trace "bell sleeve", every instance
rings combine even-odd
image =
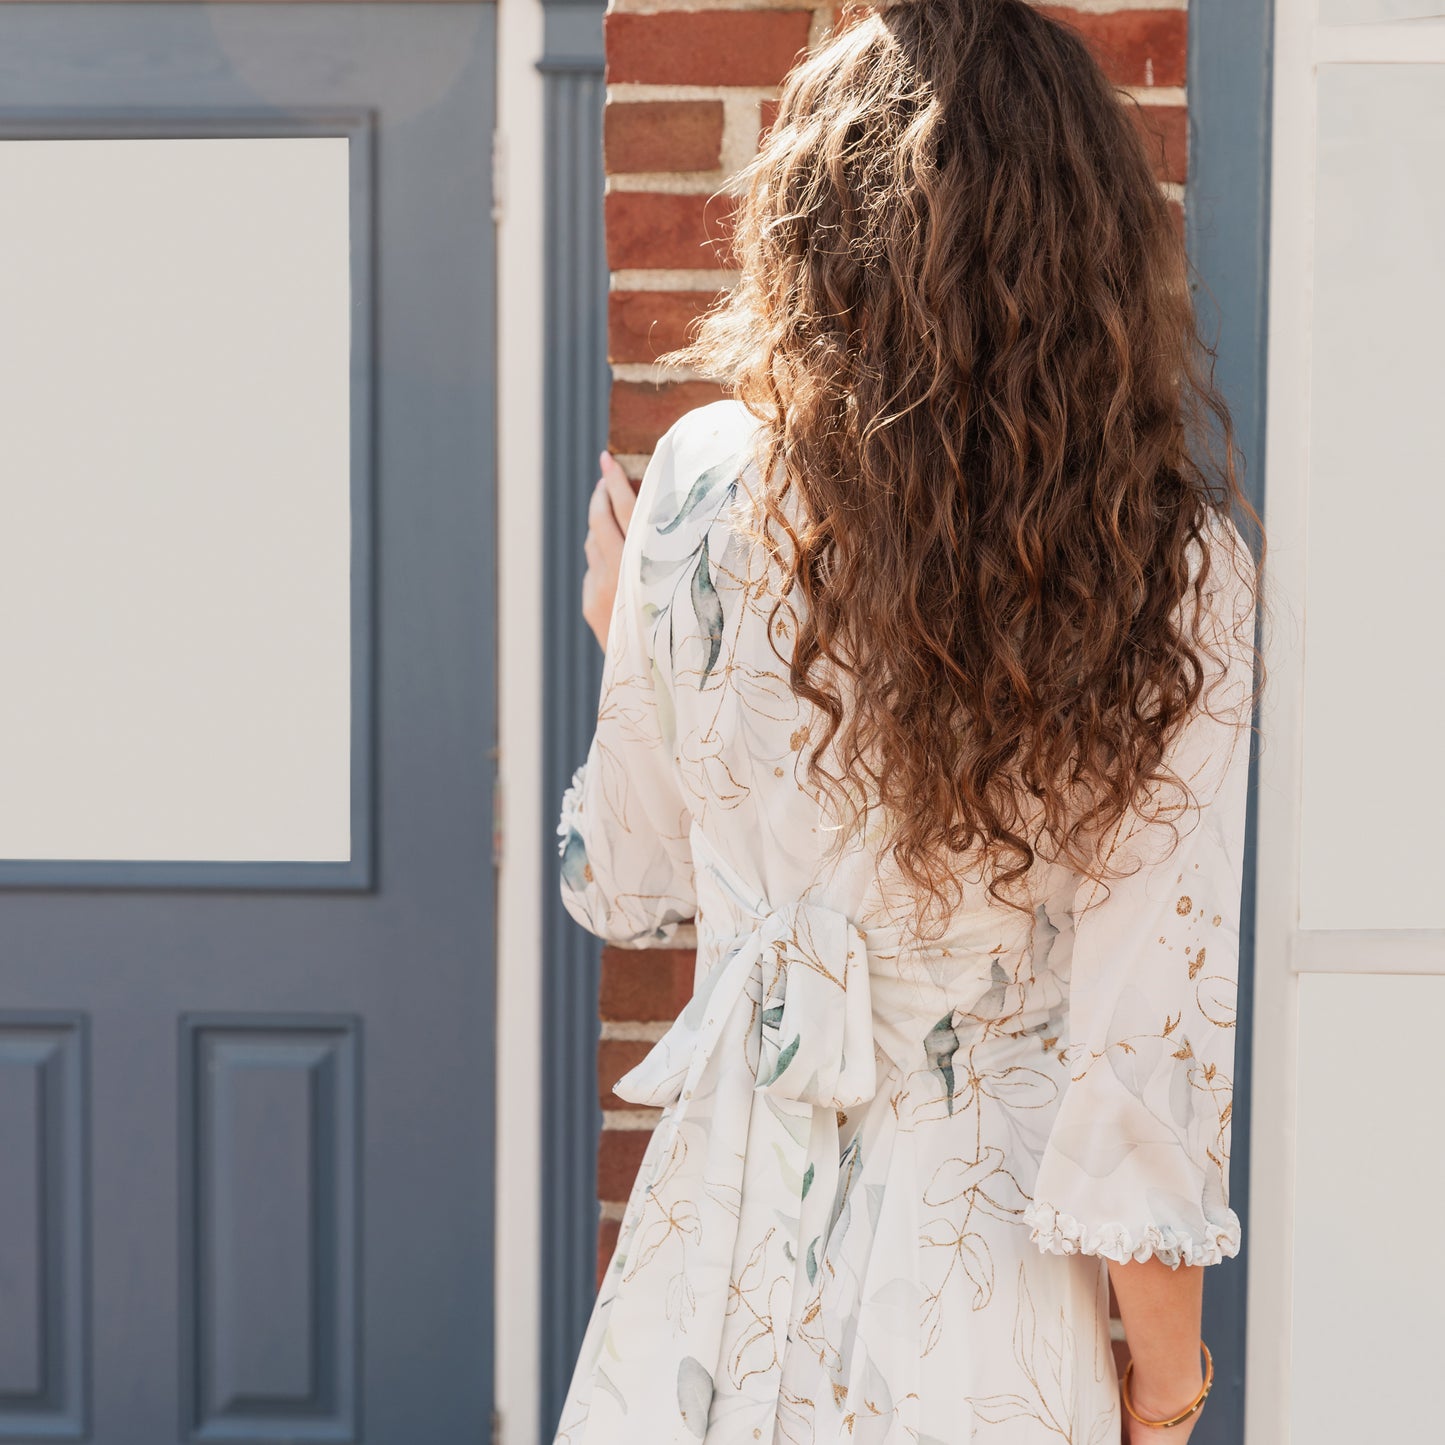
[[[578,923],[606,941],[623,944],[667,944],[695,914],[696,899],[689,833],[691,816],[681,788],[676,759],[669,656],[656,653],[659,630],[665,647],[666,600],[649,596],[648,539],[659,493],[668,488],[674,460],[674,425],[660,440],[645,470],[623,548],[603,670],[596,728],[585,758],[564,793],[558,825],[561,897],[568,912]]]
[[[1228,1199],[1242,873],[1253,682],[1253,564],[1232,523],[1228,540],[1214,548],[1204,594],[1205,628],[1221,661],[1206,664],[1201,702],[1179,732],[1166,764],[1188,784],[1195,802],[1170,825],[1137,808],[1126,815],[1104,844],[1111,863],[1134,871],[1101,883],[1070,874],[1075,886],[1063,889],[1048,966],[1066,982],[1067,1013],[1058,1059],[1068,1077],[1040,1159],[1032,1203],[1023,1213],[1032,1240],[1044,1253],[1091,1254],[1121,1262],[1156,1257],[1171,1267],[1216,1263],[1239,1252],[1242,1226]]]

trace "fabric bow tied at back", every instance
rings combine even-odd
[[[837,910],[800,901],[774,907],[721,954],[682,1013],[642,1061],[613,1086],[627,1102],[666,1108],[644,1159],[603,1293],[612,1292],[606,1339],[597,1359],[587,1444],[700,1440],[713,1425],[728,1438],[771,1440],[787,1333],[818,1275],[824,1246],[837,1214],[840,1174],[839,1111],[872,1099],[878,1083],[865,939],[855,925]],[[653,1362],[656,1385],[644,1398],[622,1399],[606,1376],[609,1353]]]

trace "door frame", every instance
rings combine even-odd
[[[548,818],[543,804],[546,757],[541,728],[548,660],[543,619],[546,498],[544,494],[545,194],[544,77],[538,66],[544,51],[543,0],[497,0],[497,129],[492,139],[497,228],[498,337],[505,339],[507,365],[497,368],[498,683],[496,1088],[494,1441],[525,1445],[542,1439],[543,1321],[543,1130],[552,1122],[544,1113],[542,1060],[544,951],[541,926],[553,878],[547,872]]]
[[[1242,485],[1253,507],[1264,515],[1266,485],[1266,387],[1274,0],[1195,0],[1189,6],[1187,101],[1189,148],[1185,211],[1187,246],[1197,278],[1195,296],[1202,334],[1217,347],[1215,378],[1228,403],[1245,464]],[[1259,759],[1252,739],[1249,785],[1251,797],[1245,840],[1229,1200],[1244,1223],[1240,1256],[1208,1271],[1202,1330],[1220,1358],[1210,1404],[1195,1433],[1199,1445],[1271,1445],[1275,1437],[1255,1424],[1246,1436],[1247,1377],[1259,1388],[1269,1381],[1269,1364],[1261,1352],[1257,1301],[1260,1277],[1273,1269],[1254,1269],[1254,1168],[1261,1151],[1254,1146],[1254,1079],[1259,1076],[1272,1088],[1274,1076],[1260,1068],[1253,1027],[1264,997],[1277,960],[1267,955],[1262,976],[1257,972],[1258,810]]]

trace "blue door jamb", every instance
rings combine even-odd
[[[545,512],[543,817],[555,817],[562,794],[594,733],[602,654],[581,620],[580,596],[585,504],[608,429],[607,269],[603,220],[603,0],[544,0],[544,54],[538,66],[544,76],[544,504]],[[595,1167],[602,1119],[596,1090],[600,946],[565,914],[558,889],[556,844],[547,828],[543,869],[543,1138],[541,1300],[539,1396],[544,1439],[551,1440],[596,1293],[599,1213]]]
[[[1229,404],[1245,465],[1243,487],[1256,511],[1263,513],[1268,271],[1268,241],[1274,0],[1212,0],[1189,7],[1187,92],[1190,136],[1185,214],[1188,248],[1197,279],[1195,300],[1205,338],[1217,346],[1215,378]],[[1194,1436],[1198,1445],[1238,1445],[1244,1436],[1246,1293],[1250,1236],[1248,1212],[1255,942],[1256,815],[1252,805],[1246,831],[1229,1198],[1244,1224],[1240,1255],[1207,1270],[1202,1331],[1215,1357],[1216,1381]],[[1250,794],[1256,796],[1257,756],[1251,756]]]

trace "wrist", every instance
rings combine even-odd
[[[1187,1408],[1197,1397],[1204,1384],[1205,1374],[1196,1362],[1193,1369],[1175,1369],[1142,1373],[1137,1363],[1131,1371],[1128,1384],[1130,1400],[1137,1412],[1149,1419],[1168,1419]]]
[[[1121,1396],[1128,1413],[1146,1426],[1164,1427],[1184,1424],[1192,1419],[1203,1406],[1213,1382],[1213,1364],[1204,1341],[1198,1343],[1204,1359],[1186,1370],[1182,1361],[1176,1362],[1166,1355],[1164,1362],[1131,1359],[1121,1381]]]

